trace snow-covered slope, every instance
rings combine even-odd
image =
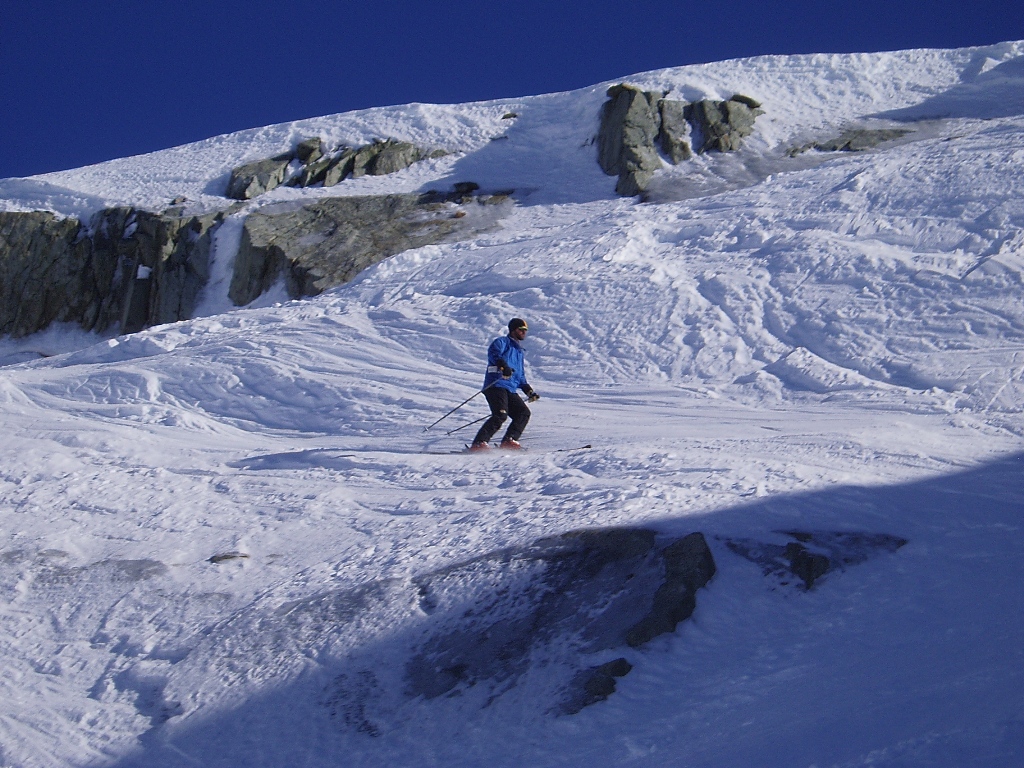
[[[251,203],[221,232],[214,270],[229,268],[238,218],[268,202],[308,196],[441,188],[461,180],[517,190],[519,203],[498,230],[466,242],[410,250],[317,299],[223,312],[222,282],[211,285],[206,317],[113,340],[50,335],[6,344],[8,361],[69,344],[77,350],[0,369],[0,531],[0,765],[539,765],[992,766],[1024,763],[1022,544],[1020,456],[1024,455],[1024,42],[979,49],[842,56],[763,57],[633,75],[627,82],[690,99],[748,94],[767,110],[742,150],[662,170],[649,203],[616,198],[591,146],[607,83],[583,91],[467,105],[390,107],[270,127],[59,174],[0,181],[2,207],[78,215],[115,202],[159,208],[183,194],[198,208],[218,205],[231,166],[277,152],[312,134],[355,145],[383,135],[456,150],[459,154],[325,190],[278,189]],[[703,532],[719,567],[690,620],[641,648],[614,651],[634,665],[611,697],[570,716],[551,711],[543,648],[526,672],[425,697],[401,675],[437,618],[415,596],[423,577],[499,560],[548,536],[607,526],[647,527],[666,537]],[[512,315],[528,318],[527,366],[539,400],[520,455],[451,455],[476,427],[445,433],[484,414],[480,397],[427,433],[423,428],[476,391],[485,347]],[[908,544],[827,576],[809,592],[777,585],[728,543],[798,531],[887,533]],[[786,153],[849,126],[896,124],[915,132],[865,153]],[[457,603],[484,606],[519,582],[500,571],[449,588]]]

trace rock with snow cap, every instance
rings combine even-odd
[[[287,172],[293,157],[290,153],[250,163],[234,168],[231,173],[226,192],[227,197],[239,200],[248,200],[265,193],[283,184],[287,177]]]
[[[697,151],[701,153],[711,151],[731,151],[739,149],[742,143],[742,139],[752,133],[756,117],[764,112],[760,108],[750,106],[757,101],[738,94],[725,101],[704,100],[688,105],[687,118],[693,126],[695,132],[700,138]]]

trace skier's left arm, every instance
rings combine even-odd
[[[535,391],[527,381],[524,374],[520,387],[521,389],[527,397],[527,402],[534,402],[540,399],[540,395]]]

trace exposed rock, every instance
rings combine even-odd
[[[465,237],[492,225],[496,220],[495,215],[465,216],[457,217],[454,203],[463,199],[462,195],[448,196],[436,193],[327,198],[285,210],[263,210],[250,215],[245,222],[229,294],[237,305],[249,303],[283,277],[289,295],[295,298],[312,295],[349,281],[365,268],[401,251],[434,243],[453,237]],[[489,201],[485,198],[472,198],[467,204],[476,210]]]
[[[79,243],[78,236],[82,225],[75,218],[60,218],[48,212],[0,212],[0,334],[20,337],[44,328],[52,322],[81,322],[87,328],[92,327],[90,311],[95,305],[98,293],[96,270],[87,243]]]
[[[92,234],[90,242],[96,263],[113,266],[113,270],[109,277],[104,276],[102,283],[106,288],[100,301],[95,326],[98,331],[120,324],[122,333],[134,332],[144,327],[153,285],[152,272],[158,262],[158,256],[167,234],[162,228],[161,216],[147,211],[138,211],[127,206],[102,210],[91,223]]]
[[[259,669],[273,668],[280,657],[314,659],[317,673],[309,689],[336,724],[376,738],[414,717],[459,717],[487,707],[498,719],[505,713],[571,715],[611,697],[636,665],[643,665],[645,677],[658,674],[659,654],[630,650],[670,631],[693,611],[693,599],[743,600],[752,593],[738,582],[749,569],[740,559],[726,556],[723,565],[736,571],[717,595],[701,592],[717,568],[704,536],[696,533],[676,538],[638,527],[572,531],[497,550],[409,578],[383,579],[340,590],[325,585],[324,591],[261,611],[244,612],[208,636],[201,669],[222,679],[244,680],[247,669],[235,667],[239,658]],[[907,541],[895,536],[859,532],[778,531],[761,538],[725,539],[727,547],[758,564],[772,578],[804,591],[871,557],[900,549]],[[220,676],[230,664],[233,678]]]
[[[486,707],[493,718],[572,714],[611,697],[637,664],[647,678],[658,675],[666,654],[630,651],[638,626],[672,633],[675,617],[688,616],[694,591],[701,600],[725,600],[733,612],[753,591],[740,582],[745,575],[761,581],[742,560],[725,555],[722,565],[735,571],[715,592],[701,592],[717,566],[701,533],[673,539],[650,529],[614,528],[570,532],[486,553],[411,577],[395,576],[340,589],[333,585],[291,601],[268,600],[211,627],[186,663],[193,673],[171,689],[167,701],[179,701],[194,688],[195,672],[243,685],[266,669],[289,676],[291,700],[316,701],[336,725],[373,737],[384,736],[415,718],[461,718]],[[905,545],[905,539],[883,534],[818,531],[779,531],[758,539],[724,539],[728,547],[762,566],[768,574],[799,589],[814,588],[844,568]],[[282,671],[281,658],[297,662]],[[722,635],[717,641],[728,644],[737,638]]]
[[[376,142],[369,145],[365,145],[357,149],[354,156],[351,174],[352,178],[359,178],[368,174],[368,168],[381,150],[384,142]]]
[[[715,573],[715,564],[703,535],[696,533],[675,541],[661,552],[665,570],[665,580],[654,595],[652,606],[647,615],[626,633],[626,643],[632,647],[639,647],[660,634],[673,631],[678,623],[690,617],[696,605],[696,591],[708,583]]]
[[[364,146],[356,152],[352,172],[353,178],[365,175],[384,175],[396,172],[408,167],[414,163],[426,159],[439,157],[449,154],[443,150],[424,150],[410,143],[387,139]]]
[[[689,128],[686,118],[686,103],[678,101],[663,99],[659,104],[661,123],[658,138],[662,151],[672,164],[677,164],[692,157],[692,151],[688,140]]]
[[[96,264],[114,265],[109,280],[101,278],[108,289],[100,302],[94,327],[101,331],[119,324],[121,333],[131,333],[148,326],[191,318],[201,289],[207,283],[213,229],[224,217],[223,211],[197,216],[159,214],[131,208],[115,208],[102,211],[93,222],[90,242]]]
[[[114,327],[127,334],[149,326],[192,318],[200,294],[208,279],[214,229],[232,209],[191,217],[181,208],[168,208],[163,214],[129,208],[112,208],[99,212],[86,228],[77,219],[62,219],[46,212],[0,213],[0,333],[19,337],[41,330],[54,321],[79,323],[83,328],[102,332]],[[322,200],[286,214],[263,211],[247,218],[230,294],[237,303],[248,303],[283,275],[292,296],[311,295],[347,281],[366,267],[403,250],[477,232],[495,224],[508,197],[501,195],[470,197],[472,181],[453,194],[401,195]],[[330,161],[339,167],[350,161],[354,153],[348,149]]]
[[[603,106],[598,139],[598,162],[606,174],[620,176],[615,190],[619,194],[629,196],[637,194],[644,189],[653,174],[662,164],[655,148],[655,141],[660,131],[660,120],[657,105],[663,94],[657,92],[646,92],[626,84],[619,84],[608,89],[609,100]]]
[[[325,187],[333,186],[352,174],[356,154],[356,150],[346,147],[340,150],[338,154],[334,155],[330,160],[324,174],[323,183]]]
[[[886,534],[819,531],[815,532],[781,531],[778,533],[792,540],[784,544],[747,539],[728,539],[725,544],[734,552],[762,567],[764,573],[782,586],[788,586],[797,581],[803,590],[809,590],[827,574],[865,561],[876,554],[896,551],[907,543],[906,539]]]
[[[153,297],[139,327],[174,322],[192,318],[201,293],[209,278],[213,237],[216,228],[230,211],[172,218],[163,217],[164,235],[161,241],[153,273]]]
[[[790,572],[802,581],[805,589],[811,589],[817,579],[825,575],[831,568],[831,561],[826,555],[808,550],[806,546],[797,542],[791,542],[786,545],[783,555],[788,562]]]
[[[626,676],[634,667],[624,658],[619,658],[579,673],[569,686],[569,696],[563,707],[563,713],[568,714],[576,714],[585,707],[605,700],[616,691],[616,678]]]
[[[883,143],[900,138],[914,132],[909,129],[846,129],[839,137],[829,140],[812,142],[789,150],[788,155],[794,156],[809,150],[833,152],[838,151],[856,152],[871,149]]]
[[[609,100],[603,105],[598,136],[598,162],[606,174],[620,176],[615,190],[618,194],[630,196],[644,192],[654,173],[662,166],[657,146],[671,163],[677,164],[692,157],[691,139],[699,152],[739,149],[743,138],[752,132],[755,118],[763,113],[758,102],[748,97],[737,94],[727,101],[706,100],[690,104],[665,98],[658,91],[646,92],[627,84],[619,84],[608,89]]]
[[[185,217],[177,208],[160,214],[128,208],[113,208],[99,212],[86,228],[77,219],[60,219],[49,213],[0,213],[0,333],[21,336],[41,330],[53,322],[76,322],[88,330],[103,331],[118,325],[122,332],[131,332],[149,325],[190,318],[199,293],[208,276],[212,230],[224,213]]]
[[[424,157],[423,153],[413,144],[405,142],[386,141],[380,144],[376,156],[366,165],[366,172],[371,175],[384,175],[403,170]]]
[[[298,173],[286,182],[291,186],[307,187],[324,181],[328,171],[334,162],[335,158],[331,156],[321,156],[303,166]]]
[[[702,534],[696,533],[660,547],[654,531],[642,529],[610,529],[574,532],[539,541],[525,550],[502,552],[417,579],[421,610],[441,621],[450,616],[448,627],[428,640],[407,664],[408,693],[430,699],[488,680],[504,687],[526,672],[531,662],[551,654],[545,666],[553,682],[562,668],[569,667],[557,710],[570,713],[608,697],[614,690],[614,678],[628,673],[632,666],[623,658],[579,672],[579,661],[589,654],[629,645],[639,646],[661,633],[674,631],[677,623],[693,613],[693,592],[708,583],[715,566]],[[470,582],[479,587],[473,590],[479,597],[471,613],[463,613],[447,603],[459,584]]]
[[[237,167],[232,171],[225,196],[240,200],[248,200],[284,184],[291,186],[306,187],[321,183],[325,186],[333,186],[349,176],[386,175],[403,169],[418,161],[440,157],[450,154],[445,150],[426,150],[408,142],[402,142],[392,139],[380,140],[358,148],[342,147],[331,152],[325,151],[321,138],[313,137],[300,143],[294,152]],[[303,166],[289,178],[289,167],[297,157]]]
[[[311,137],[299,143],[296,149],[295,155],[305,166],[317,160],[324,156],[323,147],[323,143],[321,137]]]
[[[238,559],[247,559],[251,556],[247,553],[234,551],[215,555],[208,558],[207,562],[214,564],[225,562]]]
[[[762,107],[761,103],[750,97],[737,93],[730,97],[730,101],[738,102],[747,106],[752,110],[756,110]]]
[[[740,148],[743,138],[752,133],[756,117],[764,112],[757,107],[751,107],[756,101],[737,94],[727,101],[702,100],[687,106],[687,118],[693,126],[695,136],[694,141],[698,152],[719,151],[732,151]]]
[[[285,182],[289,166],[294,157],[291,153],[268,159],[262,160],[236,167],[232,170],[228,184],[226,196],[233,199],[242,200],[248,200],[276,188]]]

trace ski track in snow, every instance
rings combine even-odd
[[[1024,429],[1024,103],[1023,42],[976,49],[834,56],[763,57],[641,74],[628,81],[690,99],[748,93],[767,110],[741,152],[662,170],[650,204],[613,197],[614,180],[598,170],[591,141],[607,83],[577,92],[465,105],[391,107],[261,128],[148,155],[30,179],[0,179],[0,208],[79,215],[116,202],[159,208],[186,193],[197,210],[215,204],[233,165],[279,152],[312,133],[353,145],[387,135],[462,153],[327,190],[280,189],[249,203],[218,234],[213,277],[198,319],[110,339],[63,328],[3,343],[0,400],[5,439],[0,444],[0,656],[0,766],[377,765],[997,766],[1024,762],[1020,498]],[[356,670],[361,658],[399,690],[403,655],[423,616],[406,599],[413,577],[568,531],[613,526],[647,526],[667,535],[706,534],[719,567],[691,620],[629,656],[634,668],[608,700],[570,717],[551,717],[531,697],[545,685],[542,667],[484,707],[485,691],[395,703]],[[274,294],[230,312],[224,287],[242,216],[267,204],[305,196],[411,191],[471,178],[491,188],[517,187],[518,203],[497,228],[470,241],[411,250],[369,269],[349,285],[299,303]],[[754,565],[730,553],[723,538],[801,529],[881,532],[906,538],[909,545],[803,593],[770,590]],[[481,396],[429,431],[422,429],[481,385],[484,348],[512,316],[528,317],[527,374],[540,394],[521,454],[453,455],[477,427],[451,430],[486,413]],[[784,153],[849,125],[904,120],[914,134],[864,153]],[[347,695],[376,710],[376,734],[348,725]]]

